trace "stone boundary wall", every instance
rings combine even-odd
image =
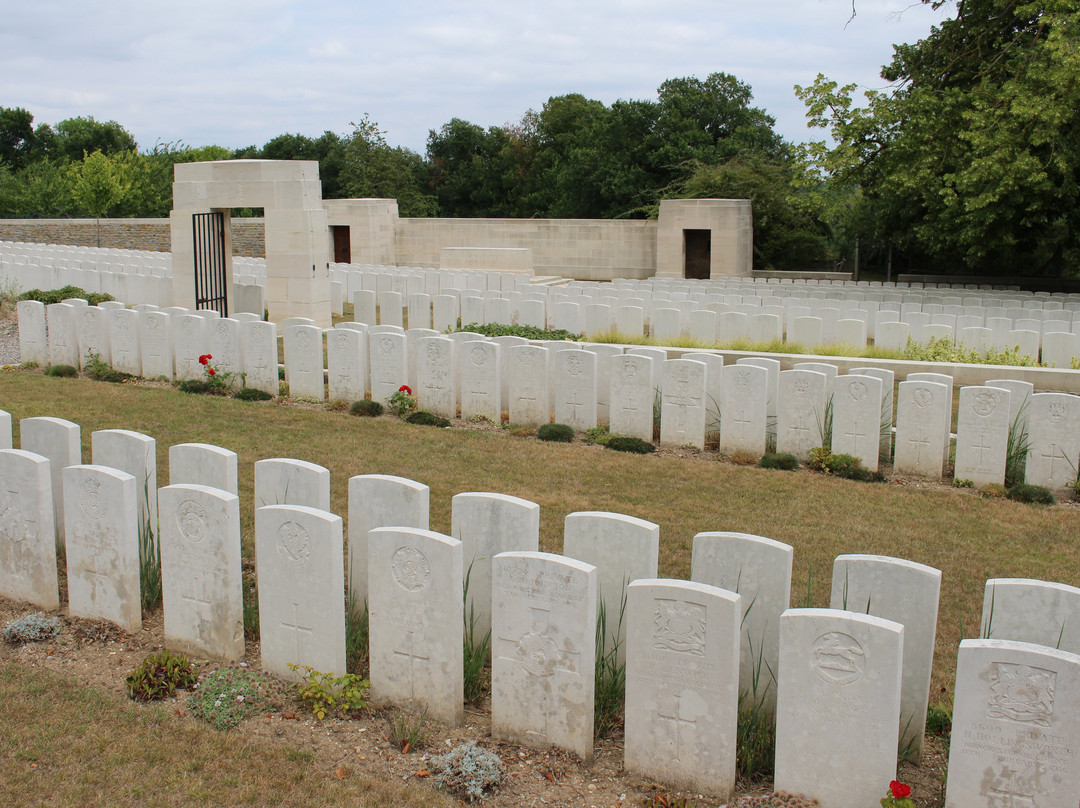
[[[645,279],[656,275],[657,222],[652,220],[489,219],[403,218],[398,220],[396,230],[396,254],[398,266],[439,268],[441,247],[463,247],[528,248],[532,250],[535,275],[570,277],[578,280],[603,281],[615,278]]]
[[[114,219],[104,218],[100,220],[92,219],[0,219],[0,240],[37,243],[167,252],[171,250],[170,219],[130,218]],[[231,218],[233,255],[249,257],[265,257],[265,230],[263,217]]]

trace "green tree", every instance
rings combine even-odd
[[[352,124],[354,131],[344,139],[340,177],[341,192],[345,198],[395,198],[398,202],[400,215],[404,217],[419,217],[435,215],[437,207],[436,199],[425,186],[428,169],[420,155],[407,149],[389,146],[385,139],[385,133],[365,114],[361,122]]]
[[[0,107],[0,165],[4,165],[13,170],[24,167],[34,147],[33,115],[25,109]]]
[[[82,211],[97,219],[98,231],[97,241],[100,248],[100,218],[107,215],[124,197],[130,189],[132,182],[131,160],[119,156],[114,160],[99,150],[86,156],[82,162],[72,164],[68,171],[72,180],[71,193],[75,202]]]
[[[136,149],[137,145],[133,137],[117,121],[99,122],[92,117],[75,117],[62,121],[56,125],[56,147],[59,155],[74,161],[80,160],[86,155],[100,150],[106,156]]]
[[[853,85],[842,87],[820,75],[813,86],[795,89],[807,105],[810,124],[828,129],[835,145],[813,144],[806,150],[810,160],[839,190],[836,197],[854,199],[874,215],[852,215],[866,236],[898,246],[901,261],[914,268],[970,274],[1076,275],[1080,259],[1080,11],[1073,0],[1022,2],[1015,0],[960,0],[955,18],[946,20],[921,42],[899,46],[881,75],[895,84],[889,91],[866,93],[866,107],[853,106]]]

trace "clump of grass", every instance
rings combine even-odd
[[[795,470],[799,468],[799,461],[793,454],[787,453],[771,453],[762,456],[758,463],[759,467],[780,470]]]
[[[810,798],[802,794],[793,794],[782,791],[775,791],[768,795],[750,796],[745,796],[737,803],[736,808],[814,808],[820,805],[818,800]]]
[[[191,689],[197,682],[197,669],[195,664],[185,656],[163,650],[146,657],[125,679],[130,699],[139,701],[160,700],[172,695],[178,689]]]
[[[284,701],[282,684],[265,673],[254,671],[244,667],[224,667],[199,676],[193,693],[189,696],[188,706],[194,716],[210,724],[219,730],[226,730],[236,726],[247,717],[272,711],[281,707]]]
[[[1008,488],[1025,482],[1027,457],[1030,451],[1031,444],[1027,428],[1027,422],[1026,411],[1031,398],[1025,398],[1009,426],[1007,438],[1005,476],[1005,486]]]
[[[94,380],[113,383],[122,383],[128,379],[133,378],[130,374],[124,373],[115,369],[101,360],[99,354],[88,354],[83,364],[83,369],[87,376]]]
[[[539,427],[536,432],[537,438],[543,441],[571,443],[574,437],[574,430],[569,425],[561,424],[546,424]]]
[[[6,625],[3,630],[3,639],[5,643],[14,645],[48,640],[60,634],[61,624],[59,618],[48,618],[41,612],[36,612],[13,620]]]
[[[162,586],[160,545],[150,511],[148,506],[145,513],[138,526],[141,608],[145,611],[150,611],[161,605],[163,596]],[[145,477],[143,483],[144,502],[149,503],[155,494],[149,490],[149,478]]]
[[[606,737],[622,718],[625,693],[626,665],[625,660],[620,660],[621,636],[627,601],[624,588],[616,629],[609,638],[607,627],[607,613],[604,599],[600,600],[596,630],[594,713],[594,725],[596,736],[600,738]]]
[[[255,388],[245,388],[238,389],[233,395],[234,398],[242,401],[267,401],[273,398],[271,394],[263,390]]]
[[[733,464],[742,466],[757,465],[760,459],[757,455],[751,452],[739,450],[729,455],[725,458]]]
[[[647,345],[655,344],[655,341],[641,334],[636,335],[620,332],[615,329],[611,329],[592,333],[588,335],[589,341],[602,344]]]
[[[508,430],[512,436],[519,437],[530,437],[535,436],[536,432],[535,428],[531,426],[518,424],[513,424],[507,423],[503,427]]]
[[[477,745],[475,741],[469,741],[450,750],[447,754],[433,757],[430,762],[430,767],[434,775],[433,782],[438,787],[444,787],[459,798],[471,802],[480,800],[500,783],[508,770],[497,754]]]
[[[474,559],[465,574],[463,592],[464,602],[468,604],[468,613],[464,617],[463,654],[464,698],[467,702],[476,703],[483,699],[488,690],[485,674],[491,646],[491,631],[490,626],[482,638],[477,639],[476,632],[477,619],[474,606],[469,599],[470,582]]]
[[[57,364],[49,367],[44,371],[44,375],[51,377],[64,378],[70,378],[78,376],[78,370],[74,366],[62,364]]]
[[[325,403],[325,410],[333,412],[343,412],[348,411],[350,406],[349,403],[339,399],[335,399]]]
[[[599,425],[586,430],[584,437],[586,443],[598,445],[606,445],[611,437],[608,425]]]
[[[353,402],[349,408],[350,414],[362,417],[377,417],[382,415],[384,411],[384,406],[379,402],[371,400],[359,400]]]
[[[257,583],[254,570],[244,570],[243,581],[243,623],[245,639],[249,641],[257,641],[260,636],[260,632]]]
[[[635,437],[614,435],[609,437],[605,444],[606,448],[617,451],[641,454],[646,454],[655,452],[656,448],[654,444],[647,442]]]
[[[1037,504],[1050,506],[1056,504],[1056,498],[1053,493],[1044,487],[1030,484],[1018,484],[1009,489],[1007,495],[1010,500],[1032,504]]]
[[[424,425],[445,428],[451,425],[448,419],[438,416],[426,410],[419,410],[410,414],[404,419],[407,423],[419,425]]]
[[[865,468],[857,457],[844,453],[834,454],[823,446],[810,449],[809,460],[809,465],[812,469],[842,478],[865,482],[880,482],[886,480],[883,474]]]
[[[426,744],[429,734],[426,728],[427,718],[426,712],[415,714],[402,710],[396,709],[388,720],[389,737],[392,743],[404,754],[422,747]]]
[[[207,381],[200,379],[187,379],[178,382],[178,389],[182,392],[192,394],[207,394],[211,393],[211,386]]]
[[[351,593],[347,600],[346,609],[346,668],[349,673],[364,675],[368,664],[369,616],[366,603],[360,608]]]
[[[978,489],[979,494],[985,498],[1001,499],[1007,497],[1007,490],[1004,485],[997,483],[990,483],[982,486]]]

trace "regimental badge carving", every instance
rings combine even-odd
[[[195,500],[185,500],[179,506],[177,512],[177,525],[180,532],[183,537],[194,543],[201,542],[207,534],[205,509]]]
[[[80,485],[80,508],[85,516],[89,519],[97,520],[101,519],[105,511],[105,505],[100,496],[100,488],[101,484],[97,479],[87,478]]]
[[[155,333],[159,330],[161,325],[161,321],[159,317],[150,316],[146,320],[146,325],[148,330]]]
[[[519,366],[523,368],[532,368],[535,360],[535,353],[532,351],[522,351],[517,354],[518,358]]]
[[[347,334],[341,333],[336,335],[335,342],[335,347],[338,352],[346,352],[349,347],[349,338]]]
[[[311,346],[312,340],[310,332],[302,330],[297,333],[297,343],[301,349],[306,349]]]
[[[301,525],[295,522],[289,521],[282,524],[278,531],[278,554],[301,564],[306,564],[311,552],[311,541],[307,530]]]
[[[866,662],[865,652],[860,643],[854,638],[841,632],[828,632],[815,639],[812,650],[812,666],[820,679],[833,684],[849,684],[856,681],[862,677]]]
[[[849,384],[847,390],[847,395],[849,399],[856,402],[865,400],[868,395],[868,388],[866,384],[860,381],[856,381]]]
[[[429,362],[438,362],[440,358],[439,346],[434,343],[429,343],[427,346],[427,358]]]
[[[580,376],[584,369],[584,362],[581,357],[573,354],[567,359],[566,365],[567,371],[571,376]]]
[[[810,394],[811,390],[810,380],[804,378],[798,378],[794,381],[793,388],[794,396],[801,398],[805,398]]]
[[[481,346],[474,346],[470,354],[470,358],[473,365],[478,366],[484,365],[487,360],[487,352]]]
[[[705,654],[707,607],[695,603],[666,599],[655,599],[654,626],[653,644],[654,648],[701,656]]]
[[[21,542],[28,536],[27,523],[23,513],[12,503],[0,510],[0,534],[15,542]]]
[[[971,405],[974,412],[980,416],[987,416],[994,410],[997,405],[997,400],[992,394],[984,392],[975,395]]]
[[[738,389],[745,390],[749,388],[751,383],[751,371],[744,368],[736,369],[735,380],[735,384]]]
[[[396,550],[392,559],[392,569],[395,580],[402,588],[408,591],[416,591],[424,588],[428,585],[431,575],[429,562],[423,553],[415,547],[403,546]]]
[[[229,335],[229,329],[227,324],[221,323],[216,326],[216,331],[217,335],[220,339],[224,340],[228,339]]]
[[[988,703],[987,714],[990,718],[1002,718],[1043,727],[1049,727],[1054,708],[1056,681],[1056,672],[1024,665],[1009,663],[992,663],[989,674],[991,696]]]
[[[638,374],[638,366],[632,361],[623,361],[621,374],[624,379],[629,381],[635,379]]]
[[[384,337],[379,340],[379,351],[384,357],[392,355],[394,351],[393,341],[389,337]]]
[[[1060,423],[1066,416],[1066,408],[1064,404],[1060,402],[1054,402],[1049,405],[1047,415],[1048,420],[1053,423]]]
[[[915,388],[912,398],[914,404],[919,408],[924,409],[931,406],[934,402],[934,394],[930,389],[923,387]]]

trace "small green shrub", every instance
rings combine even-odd
[[[434,775],[433,782],[438,787],[443,787],[459,798],[471,802],[481,800],[485,793],[497,787],[507,772],[507,768],[496,753],[478,746],[475,741],[469,741],[454,748],[446,754],[433,757],[430,762],[430,767]]]
[[[198,681],[196,665],[185,656],[165,650],[147,656],[126,678],[129,697],[138,701],[160,700],[172,695],[176,689],[191,689]]]
[[[926,732],[940,737],[948,739],[951,733],[952,722],[952,718],[951,714],[946,707],[938,705],[928,705],[926,724]]]
[[[1026,484],[1020,484],[1014,486],[1008,490],[1007,496],[1010,500],[1032,504],[1048,505],[1052,505],[1056,504],[1056,498],[1052,492],[1041,486]]]
[[[76,377],[79,371],[73,366],[60,364],[50,366],[44,371],[44,375],[52,377]]]
[[[89,354],[83,364],[83,369],[87,376],[94,380],[113,383],[121,383],[133,376],[115,369],[100,359],[99,355],[95,354]]]
[[[974,488],[974,482],[969,479],[958,478],[954,478],[952,482],[952,486],[956,488]]]
[[[267,674],[244,668],[225,667],[200,676],[193,692],[188,700],[188,706],[194,716],[221,730],[230,729],[251,715],[263,714],[281,706],[284,702],[281,684]]]
[[[284,367],[278,367],[278,377],[279,381],[285,381],[285,371]]]
[[[586,430],[584,437],[584,441],[589,444],[606,445],[611,437],[608,425],[600,425]]]
[[[211,391],[210,385],[205,381],[201,379],[188,379],[179,381],[178,388],[181,392],[193,394],[209,394]]]
[[[371,683],[357,675],[348,673],[336,678],[333,673],[325,673],[317,671],[310,667],[290,664],[289,668],[295,671],[304,670],[307,677],[297,685],[297,698],[311,710],[320,721],[328,714],[337,710],[347,717],[367,706],[366,695]]]
[[[349,673],[363,675],[368,661],[369,625],[369,614],[365,603],[362,609],[350,592],[346,605],[346,668]]]
[[[26,370],[37,369],[40,365],[35,361],[29,360],[23,362],[19,365],[19,369]]]
[[[260,389],[244,387],[232,394],[234,398],[242,401],[254,402],[271,400],[273,398],[272,394]]]
[[[450,421],[425,410],[419,410],[410,414],[404,419],[407,423],[445,428],[450,426]]]
[[[457,328],[456,331],[479,333],[489,337],[506,336],[516,336],[531,340],[570,341],[581,341],[585,335],[572,333],[565,330],[546,330],[531,326],[509,325],[493,323],[481,325],[474,322]]]
[[[28,300],[35,300],[47,305],[61,302],[67,299],[82,299],[87,301],[89,305],[97,305],[102,302],[111,301],[115,299],[112,295],[97,292],[89,293],[79,287],[69,285],[59,289],[47,290],[33,289],[19,295],[17,299],[21,301]]]
[[[569,425],[561,424],[545,424],[538,428],[536,434],[537,438],[544,441],[569,443],[573,441],[574,435],[574,430]]]
[[[349,410],[352,415],[363,417],[377,417],[383,414],[384,408],[380,402],[369,400],[359,400],[352,403]]]
[[[59,618],[46,618],[43,612],[36,612],[14,620],[8,623],[3,630],[3,642],[14,645],[26,643],[43,641],[56,636],[60,633],[61,625]]]
[[[646,454],[655,452],[656,448],[653,444],[635,437],[622,436],[614,435],[609,437],[605,445],[606,448],[617,451],[641,454]]]
[[[787,453],[771,453],[763,456],[757,464],[763,468],[783,470],[795,470],[799,468],[799,461],[793,454]]]
[[[413,714],[398,708],[388,720],[389,738],[399,751],[404,754],[417,749],[425,745],[429,734],[425,728],[427,717],[426,712]]]
[[[817,799],[812,799],[801,794],[793,794],[782,791],[775,791],[768,795],[752,796],[745,796],[736,804],[736,808],[814,808],[820,805]]]

